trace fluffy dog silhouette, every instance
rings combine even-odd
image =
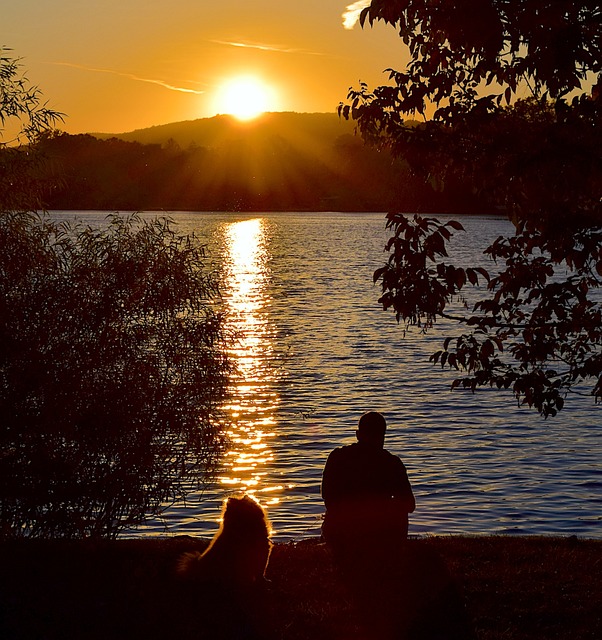
[[[272,545],[270,538],[270,525],[265,512],[256,500],[246,494],[241,497],[229,497],[224,503],[221,527],[204,552],[190,552],[183,554],[178,563],[178,572],[181,577],[195,581],[219,583],[229,587],[249,587],[264,579]]]

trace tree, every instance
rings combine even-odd
[[[42,94],[38,87],[32,86],[22,73],[20,60],[14,57],[9,48],[0,47],[0,210],[22,210],[42,208],[42,195],[49,181],[42,154],[37,152],[36,145],[44,135],[52,131],[58,122],[63,121],[63,114],[48,107],[42,100]],[[8,139],[4,139],[7,132],[10,134]]]
[[[602,313],[597,292],[602,281],[602,159],[600,79],[595,85],[595,75],[602,72],[601,29],[602,9],[594,0],[460,0],[374,0],[361,14],[361,25],[382,21],[395,27],[409,51],[410,61],[404,72],[388,69],[391,84],[371,90],[364,84],[349,93],[349,103],[340,106],[342,116],[354,119],[364,138],[406,159],[417,173],[439,186],[451,179],[461,179],[507,212],[515,225],[515,235],[496,239],[484,252],[502,268],[497,274],[473,265],[465,268],[446,263],[446,243],[461,224],[391,212],[387,223],[393,234],[387,245],[390,255],[388,263],[374,274],[383,287],[382,305],[395,311],[398,321],[428,329],[438,317],[450,316],[466,328],[460,335],[447,337],[441,350],[432,355],[432,360],[468,374],[455,380],[452,386],[474,389],[484,384],[512,390],[521,403],[535,407],[544,417],[557,414],[569,392],[587,386],[597,401],[602,399]],[[485,287],[486,293],[466,316],[450,315],[449,304],[468,285]],[[406,116],[423,116],[423,123],[406,122]],[[529,90],[531,98],[517,101],[519,93]]]
[[[205,266],[203,249],[192,236],[177,235],[168,220],[112,215],[105,230],[68,225],[29,213],[6,213],[0,217],[0,437],[0,525],[3,536],[58,537],[111,536],[161,512],[165,502],[182,498],[188,491],[210,477],[225,443],[219,412],[226,392],[230,365],[224,351],[225,337],[222,318],[213,308],[217,285]]]
[[[0,123],[16,122],[16,137],[0,147],[0,538],[112,536],[161,512],[166,502],[178,499],[211,477],[225,443],[221,407],[226,394],[231,366],[227,353],[228,336],[217,303],[217,280],[206,265],[203,247],[194,236],[178,234],[167,219],[144,220],[139,216],[110,216],[104,229],[65,224],[36,211],[43,202],[44,179],[38,145],[62,116],[41,103],[41,94],[20,75],[19,63],[3,48],[0,57]]]

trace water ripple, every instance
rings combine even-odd
[[[200,497],[168,509],[163,519],[140,529],[143,534],[183,533],[208,536],[215,531],[221,499],[232,490],[252,490],[267,507],[279,540],[319,535],[323,506],[320,496],[321,472],[330,449],[352,441],[357,420],[364,411],[375,408],[383,412],[389,421],[388,448],[401,456],[407,467],[419,506],[411,518],[410,534],[477,533],[568,534],[601,538],[602,437],[600,429],[600,409],[589,397],[573,397],[558,417],[544,421],[531,410],[520,408],[509,394],[489,389],[450,392],[451,374],[428,363],[428,355],[439,346],[445,331],[454,329],[444,322],[426,335],[414,332],[404,338],[392,315],[381,311],[371,273],[385,261],[383,249],[386,236],[383,214],[177,214],[173,214],[181,229],[203,233],[226,276],[226,296],[234,328],[244,332],[236,356],[242,369],[228,410],[233,418],[233,447],[225,459],[219,482]],[[455,238],[455,256],[467,263],[482,260],[481,247],[510,228],[508,221],[489,218],[467,218],[462,221],[468,232]],[[91,220],[105,216],[98,213],[81,214]]]

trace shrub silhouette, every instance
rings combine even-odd
[[[116,536],[120,530],[141,523],[148,514],[159,514],[166,501],[177,499],[210,476],[224,444],[219,408],[225,395],[230,365],[225,353],[226,338],[222,318],[215,310],[216,281],[206,267],[203,249],[193,236],[178,235],[168,219],[145,220],[139,216],[110,216],[102,229],[59,223],[42,214],[5,212],[0,215],[0,446],[0,537],[53,537]]]

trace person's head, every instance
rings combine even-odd
[[[384,444],[386,429],[386,421],[383,415],[375,411],[369,411],[361,416],[356,433],[358,442],[371,446],[382,448]]]

